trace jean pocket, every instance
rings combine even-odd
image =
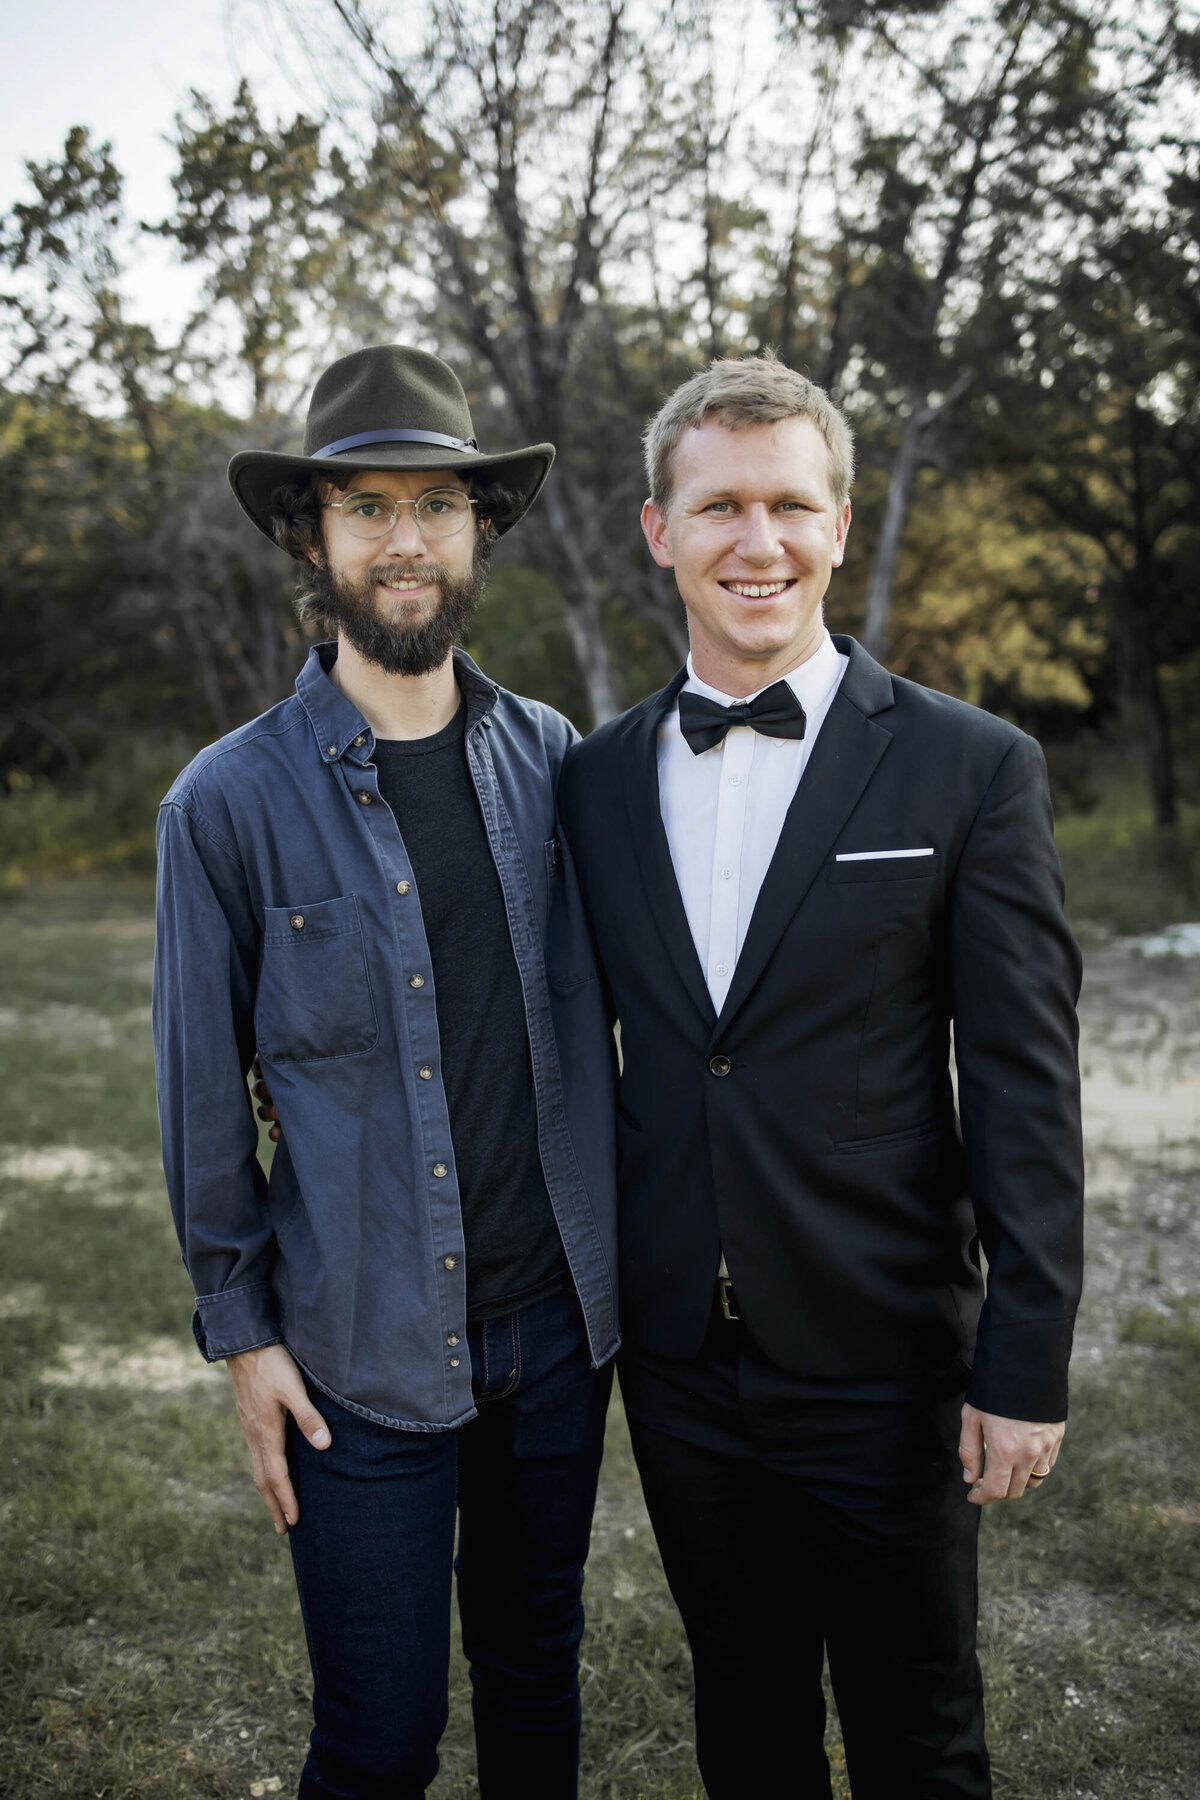
[[[361,1054],[375,1047],[379,1034],[356,899],[352,896],[264,909],[263,947],[255,1011],[256,1044],[261,1056],[275,1063],[300,1063]]]

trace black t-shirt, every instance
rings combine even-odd
[[[432,963],[442,1069],[460,1192],[465,1239],[467,1310],[476,1319],[570,1288],[570,1277],[538,1154],[536,1105],[522,990],[501,888],[466,757],[464,704],[450,724],[437,735],[415,740],[376,740],[375,755],[380,795],[395,815],[412,866]]]

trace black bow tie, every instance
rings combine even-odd
[[[799,740],[805,736],[806,713],[788,683],[781,679],[749,701],[725,706],[687,690],[680,692],[678,701],[680,729],[692,752],[697,755],[721,743],[732,726],[746,726],[766,736]]]

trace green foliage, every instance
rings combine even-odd
[[[320,123],[303,115],[274,129],[264,124],[248,84],[243,80],[225,117],[208,97],[193,89],[191,115],[177,114],[175,144],[179,162],[173,181],[177,202],[175,212],[157,228],[179,244],[185,259],[207,267],[206,298],[212,306],[230,305],[240,329],[238,359],[251,376],[254,415],[262,414],[283,375],[302,324],[312,317],[312,309],[339,298],[335,275],[345,250],[329,205],[331,186]]]
[[[56,780],[11,766],[7,775],[7,792],[0,792],[0,893],[50,880],[117,872],[152,876],[155,864],[154,831],[159,802],[196,747],[177,734],[148,735],[123,732],[111,737],[102,751],[73,774]]]
[[[1137,21],[1115,5],[1067,13],[1040,0],[790,5],[752,98],[738,90],[712,9],[561,0],[466,11],[438,3],[410,35],[353,4],[296,15],[309,55],[343,60],[362,104],[272,121],[243,82],[227,105],[195,90],[175,123],[175,207],[154,229],[199,271],[205,303],[170,344],[131,317],[123,289],[137,244],[110,149],[76,126],[0,222],[9,381],[0,403],[0,772],[57,780],[69,811],[116,732],[177,728],[191,742],[228,730],[286,693],[306,646],[288,613],[288,566],[235,512],[222,472],[233,448],[294,445],[293,394],[331,351],[395,336],[439,346],[461,372],[485,447],[550,438],[559,456],[544,497],[503,554],[473,642],[499,678],[552,700],[585,726],[661,683],[687,650],[678,595],[641,544],[639,431],[664,391],[712,355],[774,343],[838,392],[854,419],[863,469],[848,560],[829,598],[835,625],[889,631],[894,667],[1010,715],[1057,746],[1079,736],[1136,745],[1164,840],[1195,787],[1200,631],[1193,593],[1200,550],[1200,344],[1194,300],[1200,191],[1195,39],[1164,0]],[[63,832],[26,802],[8,837],[36,846]],[[249,420],[225,410],[231,375],[253,396]]]
[[[1068,914],[1076,926],[1096,926],[1122,934],[1139,934],[1195,918],[1200,910],[1200,808],[1185,806],[1178,831],[1166,835],[1155,826],[1150,806],[1135,773],[1115,766],[1115,759],[1093,753],[1084,777],[1092,785],[1081,791],[1081,775],[1068,758],[1067,788],[1085,802],[1086,810],[1059,810],[1056,821],[1056,842],[1065,878]],[[1049,761],[1053,785],[1059,761],[1052,750]]]

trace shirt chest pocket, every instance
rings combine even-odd
[[[261,1056],[276,1063],[305,1062],[361,1054],[373,1049],[379,1034],[357,904],[353,895],[287,907],[265,907],[262,955],[255,1011],[256,1043]]]

